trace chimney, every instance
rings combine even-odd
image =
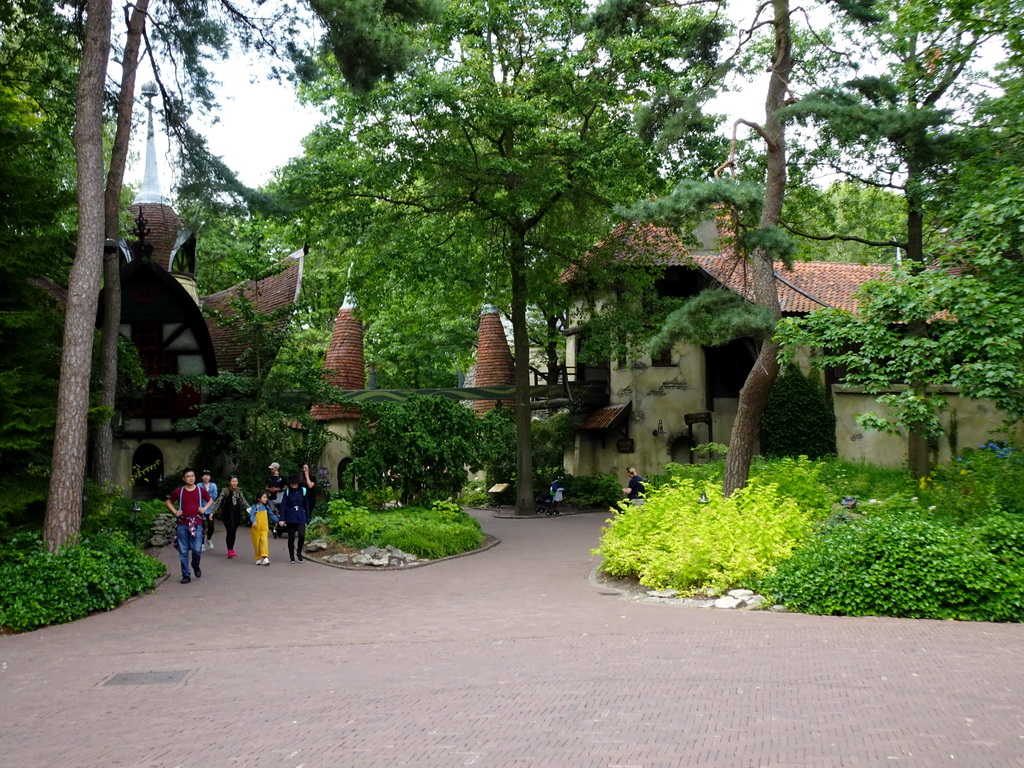
[[[481,311],[478,336],[475,387],[481,388],[493,386],[510,386],[515,384],[515,367],[499,312],[496,308],[486,304]],[[472,403],[477,416],[482,416],[501,401],[483,400],[476,400]]]

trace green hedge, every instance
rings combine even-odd
[[[932,514],[913,499],[901,495],[871,509],[863,518],[821,527],[816,535],[758,585],[765,594],[793,609],[807,613],[860,616],[871,615],[917,618],[1024,621],[1024,517],[997,511],[982,515],[966,526]]]
[[[45,625],[68,622],[98,611],[110,610],[130,597],[154,586],[157,578],[167,570],[164,564],[144,554],[120,534],[92,536],[52,554],[46,550],[39,535],[33,533],[18,535],[4,551],[0,569],[0,625],[18,631],[32,630]]]

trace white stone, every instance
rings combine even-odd
[[[753,594],[747,601],[747,608],[749,609],[758,608],[764,603],[765,599],[763,595]]]
[[[648,596],[658,598],[673,598],[678,595],[678,591],[674,589],[664,589],[662,590],[651,590],[646,593]]]
[[[715,601],[714,605],[716,609],[737,609],[745,606],[746,602],[742,599],[730,596],[724,596]]]
[[[735,589],[727,591],[728,596],[739,598],[749,598],[755,594],[752,590],[742,589]]]

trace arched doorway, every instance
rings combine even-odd
[[[146,443],[139,446],[135,451],[132,458],[132,475],[135,479],[132,492],[132,498],[147,501],[156,498],[158,486],[164,475],[164,458],[160,449],[151,444]]]
[[[343,488],[348,487],[354,487],[355,484],[350,480],[347,485],[346,482],[345,473],[352,462],[352,457],[346,457],[339,462],[337,468],[337,482],[336,487],[339,491]]]

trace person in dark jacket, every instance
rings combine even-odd
[[[306,525],[310,518],[310,507],[308,501],[307,488],[300,487],[300,478],[297,474],[289,477],[287,486],[279,498],[277,513],[287,526],[288,542],[288,549],[291,563],[304,561],[302,552],[304,547]]]
[[[629,479],[627,486],[622,488],[628,499],[634,505],[643,505],[645,501],[644,497],[646,492],[646,481],[639,475],[634,467],[628,467],[627,472]]]
[[[227,485],[218,496],[208,511],[210,516],[219,509],[225,530],[225,541],[228,559],[236,557],[234,549],[237,530],[240,524],[242,510],[247,510],[250,506],[239,486],[239,481],[237,475],[231,475]]]

